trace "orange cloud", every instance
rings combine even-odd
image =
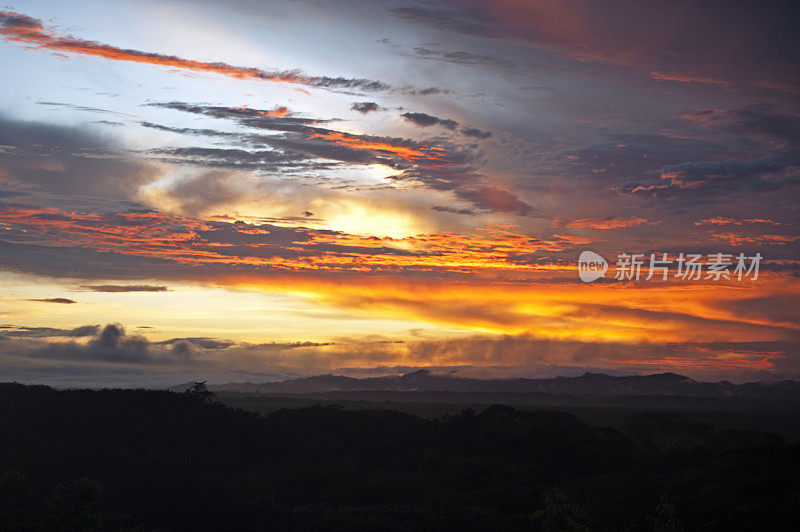
[[[641,343],[682,343],[776,341],[798,341],[800,326],[786,322],[777,314],[771,317],[742,315],[737,309],[737,303],[754,297],[767,298],[780,295],[784,292],[800,295],[800,287],[789,279],[778,276],[765,277],[763,283],[743,287],[734,283],[678,283],[649,287],[622,284],[588,285],[568,281],[530,276],[525,279],[488,280],[468,277],[445,280],[408,279],[383,276],[349,276],[345,279],[325,276],[304,277],[280,274],[266,279],[251,275],[232,275],[214,279],[220,284],[274,293],[279,292],[307,298],[320,305],[360,312],[366,317],[416,320],[471,332],[494,334],[527,335],[561,341]]]
[[[670,81],[688,83],[713,84],[723,86],[731,86],[732,83],[723,79],[699,76],[690,73],[674,72],[660,72],[656,71],[650,73],[650,77],[659,81]]]
[[[568,228],[585,229],[598,229],[602,230],[615,229],[634,227],[645,225],[657,225],[661,221],[653,221],[639,217],[630,217],[628,218],[619,218],[591,219],[587,218],[583,219],[578,219],[562,224],[554,224],[561,225]]]
[[[267,72],[257,68],[236,66],[221,62],[208,62],[192,60],[171,55],[120,48],[98,42],[80,39],[67,35],[58,35],[54,30],[45,28],[40,20],[26,15],[10,11],[0,11],[0,36],[9,41],[21,43],[33,48],[38,48],[62,52],[99,57],[112,60],[165,66],[193,71],[214,73],[238,79],[249,79],[288,83],[319,87],[332,87],[359,88],[363,90],[384,90],[390,87],[380,82],[360,79],[333,78],[309,76],[297,70]]]
[[[770,219],[758,218],[737,220],[735,219],[723,217],[716,217],[695,221],[693,225],[742,225],[748,223],[760,223],[772,225],[781,225],[781,223]]]
[[[366,150],[386,153],[399,156],[407,160],[414,161],[424,158],[428,159],[433,158],[438,158],[443,150],[435,147],[426,147],[418,148],[406,146],[381,139],[379,140],[364,136],[354,135],[336,131],[320,132],[311,134],[306,138],[311,139],[318,138],[353,149],[360,150]]]
[[[153,267],[141,266],[141,278],[156,279],[159,275],[176,276],[207,283],[299,297],[325,307],[344,309],[373,319],[412,320],[469,333],[528,335],[560,341],[635,343],[797,341],[800,327],[780,312],[749,313],[742,310],[751,299],[800,297],[800,286],[790,274],[762,270],[758,282],[672,280],[655,283],[582,283],[577,280],[574,262],[551,258],[554,254],[588,242],[583,238],[559,236],[539,238],[521,234],[508,224],[489,225],[469,234],[441,233],[403,238],[376,238],[330,231],[196,220],[154,212],[133,212],[116,214],[64,212],[56,209],[0,206],[0,241],[56,249],[70,247],[158,260]],[[171,274],[164,264],[182,265]],[[103,263],[103,275],[114,276]]]
[[[768,370],[773,368],[776,359],[783,358],[783,354],[776,353],[772,354],[761,354],[743,353],[731,357],[729,353],[723,353],[728,356],[713,355],[706,358],[700,357],[679,357],[636,359],[599,359],[599,362],[606,364],[613,364],[621,366],[649,366],[657,368],[661,371],[668,370],[683,372],[694,370],[702,370],[718,372],[722,370]]]
[[[286,116],[290,113],[289,109],[284,106],[276,106],[275,108],[268,110],[253,109],[257,114],[263,117],[270,118],[281,118]],[[250,106],[245,105],[238,107],[231,108],[234,110],[248,110]]]
[[[521,252],[560,251],[588,241],[579,237],[555,236],[545,239],[515,233],[509,225],[491,225],[472,234],[442,233],[403,238],[380,238],[302,228],[282,229],[291,236],[275,237],[275,227],[203,221],[155,212],[135,212],[112,214],[63,212],[56,209],[0,206],[0,222],[16,225],[21,230],[14,241],[40,245],[85,247],[124,254],[165,259],[186,264],[210,264],[247,265],[264,268],[291,270],[328,270],[373,272],[402,270],[442,272],[509,271],[523,272],[539,269],[537,265],[516,258]],[[8,240],[12,235],[5,231],[0,237]],[[244,245],[239,241],[243,235],[250,237]],[[267,249],[276,250],[271,254],[264,254]]]
[[[711,232],[711,237],[718,240],[722,240],[732,246],[740,246],[744,244],[779,245],[785,245],[800,240],[800,236],[782,235],[767,234],[763,235],[745,235],[728,232],[724,233]]]

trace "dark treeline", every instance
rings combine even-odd
[[[357,529],[418,530],[434,529],[619,530],[800,530],[800,447],[774,435],[750,431],[720,431],[671,413],[643,414],[632,417],[622,430],[590,426],[570,414],[554,411],[519,411],[502,405],[432,420],[386,410],[351,411],[329,406],[282,410],[263,416],[218,405],[198,387],[193,394],[150,391],[61,391],[6,383],[0,386],[0,530],[182,530]]]

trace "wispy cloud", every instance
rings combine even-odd
[[[172,55],[121,48],[111,45],[60,34],[44,26],[41,20],[22,14],[10,11],[0,11],[0,35],[7,40],[35,48],[67,53],[100,57],[111,60],[142,63],[202,72],[214,73],[238,79],[250,79],[303,85],[312,87],[369,91],[384,91],[391,88],[388,84],[378,81],[365,79],[321,76],[310,76],[298,70],[268,71],[252,67],[235,66],[222,62],[208,62],[193,60]]]

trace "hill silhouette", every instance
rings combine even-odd
[[[450,374],[438,375],[424,369],[400,375],[358,378],[330,374],[265,383],[231,383],[208,386],[213,390],[221,392],[258,393],[310,393],[376,391],[435,391],[509,393],[539,393],[585,395],[676,395],[705,397],[726,396],[749,397],[796,397],[800,399],[800,382],[794,381],[766,382],[735,384],[727,381],[713,382],[702,382],[674,373],[663,373],[639,376],[612,376],[600,373],[586,373],[578,377],[558,377],[546,379],[513,378],[505,379],[487,379],[465,378]],[[187,385],[178,385],[173,390],[183,390]]]
[[[281,410],[262,416],[217,405],[200,385],[191,394],[141,390],[57,391],[46,387],[0,384],[0,523],[1,530],[229,530],[342,529],[589,530],[791,530],[800,527],[799,447],[778,436],[750,431],[720,431],[673,414],[639,414],[621,430],[592,426],[571,415],[553,410],[523,411],[500,405],[430,420],[386,409],[350,411],[333,405]]]

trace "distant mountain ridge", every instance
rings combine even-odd
[[[208,386],[213,391],[223,392],[297,394],[334,392],[393,391],[515,393],[537,393],[579,395],[650,395],[768,397],[800,397],[800,382],[791,380],[775,382],[760,382],[736,384],[727,381],[711,382],[702,382],[674,373],[665,373],[637,376],[612,376],[600,373],[586,373],[577,377],[560,377],[541,379],[519,378],[491,379],[464,378],[451,375],[439,375],[423,369],[400,375],[358,378],[330,374],[292,379],[280,382],[260,383],[232,383]],[[182,391],[186,386],[174,386],[173,390]]]

